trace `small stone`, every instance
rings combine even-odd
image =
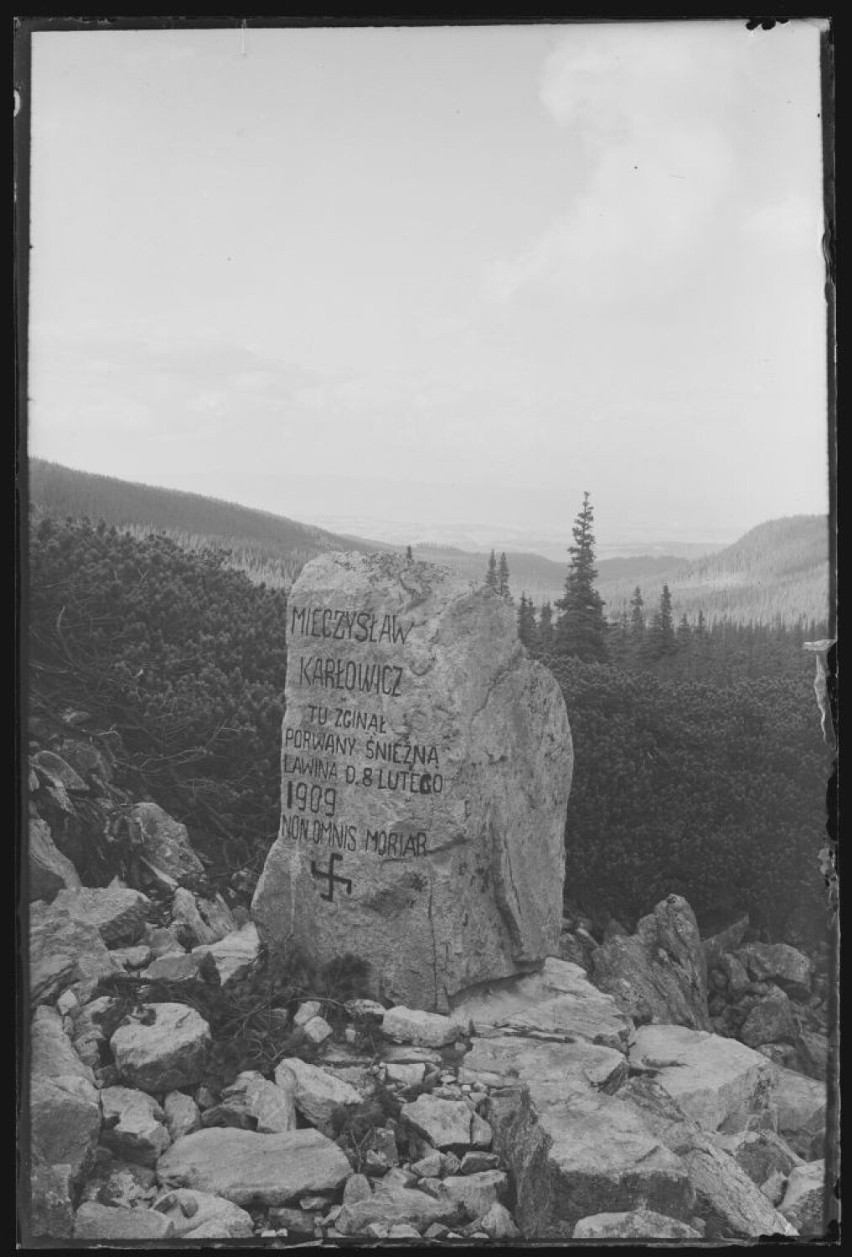
[[[414,1227],[406,1223],[399,1223],[391,1226],[388,1232],[388,1238],[392,1239],[403,1238],[420,1238],[420,1232]]]
[[[314,1235],[314,1215],[301,1209],[297,1209],[289,1207],[269,1208],[269,1221],[278,1228],[285,1228],[288,1233],[295,1235]]]
[[[77,1211],[74,1227],[74,1238],[88,1240],[124,1240],[163,1239],[175,1236],[172,1222],[162,1214],[151,1209],[104,1206],[93,1201],[85,1201]]]
[[[154,1202],[152,1208],[171,1220],[175,1236],[187,1238],[247,1238],[253,1234],[253,1223],[251,1215],[244,1209],[220,1196],[185,1188],[177,1188],[167,1192]]]
[[[142,1091],[122,1086],[104,1088],[100,1093],[103,1121],[101,1142],[126,1160],[153,1167],[161,1153],[169,1146],[171,1139],[165,1125],[165,1113],[153,1097]]]
[[[454,1041],[457,1031],[456,1024],[448,1017],[438,1014],[410,1008],[401,1005],[385,1011],[381,1028],[384,1035],[398,1042],[407,1042],[429,1047],[440,1047]]]
[[[352,1027],[346,1027],[344,1030],[344,1040],[350,1044],[354,1044],[357,1040],[357,1031]]]
[[[198,1086],[193,1094],[195,1102],[201,1110],[214,1106],[218,1103],[218,1098],[207,1084],[202,1083]]]
[[[422,1083],[425,1076],[426,1068],[425,1064],[421,1063],[404,1064],[388,1063],[387,1068],[387,1079],[406,1088],[413,1088],[418,1086]]]
[[[199,1108],[192,1097],[178,1090],[168,1092],[163,1101],[163,1108],[169,1133],[172,1141],[201,1128],[201,1118]]]
[[[412,1171],[420,1178],[438,1178],[441,1172],[443,1159],[441,1152],[435,1151],[429,1155],[413,1163],[411,1166]]]
[[[450,1176],[443,1179],[443,1188],[449,1198],[463,1206],[471,1219],[480,1218],[496,1201],[505,1199],[508,1189],[508,1176],[503,1172],[496,1169],[463,1176]]]
[[[779,1212],[795,1227],[801,1236],[822,1236],[824,1232],[823,1210],[825,1189],[825,1160],[818,1160],[796,1167],[791,1171],[783,1198],[778,1207]]]
[[[787,1177],[779,1170],[774,1170],[760,1186],[762,1192],[774,1207],[778,1207],[784,1196],[787,1184]]]
[[[141,1006],[138,1017],[116,1030],[109,1043],[123,1083],[151,1092],[162,1093],[198,1081],[205,1070],[208,1049],[211,1043],[210,1028],[194,1009],[183,1004],[163,1003]]]
[[[109,947],[133,944],[140,938],[144,930],[146,914],[152,906],[148,897],[136,890],[115,888],[82,888],[76,889],[63,889],[58,893],[54,902],[55,907],[66,910],[75,920],[88,922],[97,928],[105,944]]]
[[[64,1016],[70,1015],[76,1010],[80,1009],[80,1002],[75,991],[68,989],[61,993],[56,1002],[56,1008],[59,1013]]]
[[[326,1070],[291,1056],[281,1061],[275,1069],[275,1082],[279,1087],[292,1092],[296,1107],[309,1122],[325,1133],[331,1133],[336,1112],[340,1107],[357,1108],[362,1102],[361,1095],[349,1084],[340,1080]]]
[[[157,958],[163,955],[174,952],[184,953],[185,949],[179,939],[175,930],[170,927],[155,927],[148,925],[140,941],[149,947],[152,957]]]
[[[202,960],[209,956],[215,965],[222,986],[224,987],[246,976],[255,964],[260,954],[260,941],[257,930],[252,922],[240,929],[227,934],[214,944],[195,947],[192,952],[192,956]]]
[[[385,1225],[378,1223],[368,1223],[364,1229],[363,1234],[369,1238],[384,1239],[389,1238],[389,1228]]]
[[[352,1204],[369,1197],[372,1193],[372,1188],[369,1180],[365,1175],[356,1173],[347,1180],[344,1186],[342,1200],[343,1204]]]
[[[463,1101],[436,1098],[431,1095],[420,1095],[414,1103],[402,1105],[401,1114],[403,1121],[428,1140],[440,1150],[456,1146],[468,1148],[472,1145],[472,1123],[478,1119]],[[489,1126],[488,1131],[488,1143],[492,1139]]]
[[[424,1233],[424,1238],[433,1239],[440,1241],[447,1238],[451,1235],[450,1229],[442,1223],[433,1223],[428,1227]]]
[[[330,1024],[321,1016],[314,1016],[306,1022],[303,1028],[305,1036],[309,1041],[317,1045],[322,1043],[332,1036],[333,1030]]]
[[[188,982],[195,980],[198,976],[199,970],[199,959],[193,954],[182,952],[169,952],[155,958],[145,970],[142,976],[153,981]]]
[[[111,956],[126,969],[140,969],[147,965],[151,958],[150,948],[143,943],[133,946],[111,949]]]
[[[314,1000],[302,1002],[294,1015],[293,1020],[295,1025],[300,1026],[306,1025],[310,1020],[320,1014],[322,1010],[322,1005],[320,1001]]]
[[[346,1001],[344,1006],[348,1014],[354,1018],[362,1018],[375,1022],[380,1022],[384,1017],[386,1010],[383,1005],[374,1000],[363,998]]]
[[[465,1153],[461,1161],[460,1174],[467,1175],[497,1169],[499,1165],[499,1157],[494,1153],[477,1151]]]
[[[496,1200],[479,1219],[479,1224],[483,1232],[491,1239],[499,1240],[520,1238],[520,1232],[507,1208]]]
[[[299,1201],[299,1207],[304,1211],[319,1211],[324,1212],[328,1207],[330,1197],[320,1194],[302,1196]]]

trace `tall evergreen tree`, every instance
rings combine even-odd
[[[659,607],[653,618],[650,631],[649,644],[650,652],[654,658],[658,658],[675,653],[677,648],[672,609],[671,597],[668,585],[664,583],[661,595]]]
[[[498,571],[498,593],[507,600],[511,599],[509,587],[509,573],[508,564],[505,552],[501,552]]]
[[[684,612],[678,625],[676,636],[678,648],[685,648],[690,645],[692,636],[692,631],[685,613]]]
[[[630,630],[634,642],[640,641],[644,637],[645,627],[644,599],[638,584],[631,599]]]
[[[406,548],[406,558],[409,562],[413,560],[413,553],[412,548],[409,543]]]
[[[525,592],[522,592],[519,605],[517,621],[519,638],[524,645],[529,646],[533,645],[536,634],[535,612],[532,602],[526,598]]]
[[[574,544],[568,548],[571,558],[564,595],[556,604],[562,613],[557,622],[555,647],[558,653],[568,656],[575,656],[584,662],[603,662],[607,659],[606,622],[603,612],[604,603],[595,587],[597,572],[595,565],[595,540],[593,528],[594,516],[589,493],[585,492],[582,507],[575,520],[573,530]]]
[[[498,588],[497,563],[494,550],[492,549],[488,562],[486,574],[486,586],[495,590]]]

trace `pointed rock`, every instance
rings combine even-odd
[[[176,1089],[166,1095],[163,1102],[163,1107],[170,1136],[173,1141],[200,1128],[201,1124],[200,1110],[192,1097]]]
[[[172,1142],[165,1126],[165,1113],[153,1097],[139,1090],[119,1086],[105,1088],[100,1092],[103,1120],[101,1142],[126,1160],[152,1167],[159,1156]]]
[[[292,1094],[297,1109],[313,1125],[326,1134],[333,1134],[332,1122],[335,1112],[339,1107],[356,1108],[362,1103],[362,1097],[356,1089],[320,1067],[293,1057],[282,1060],[275,1069],[275,1083],[283,1090]]]

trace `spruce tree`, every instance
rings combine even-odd
[[[517,620],[519,638],[523,644],[529,647],[533,644],[536,633],[535,613],[532,602],[526,598],[525,592],[522,592],[519,605]]]
[[[606,633],[607,627],[603,612],[604,603],[595,587],[597,572],[595,565],[595,539],[593,529],[594,516],[589,493],[585,492],[582,508],[576,517],[573,529],[574,544],[568,548],[571,558],[564,595],[556,604],[562,613],[556,625],[556,649],[559,654],[576,657],[585,662],[604,662],[607,657]]]
[[[413,552],[410,543],[406,548],[406,557],[407,561],[413,561]]]
[[[548,654],[553,650],[554,633],[552,619],[552,607],[548,600],[542,606],[539,617],[538,636],[538,644],[542,654]]]
[[[630,630],[633,641],[638,644],[644,638],[645,626],[644,600],[639,586],[637,586],[631,599]]]
[[[501,597],[511,601],[511,596],[509,588],[509,573],[508,564],[505,552],[501,552],[498,573],[498,591]]]
[[[649,645],[652,656],[658,658],[674,653],[677,648],[672,609],[671,595],[667,584],[664,584],[658,609],[654,616],[651,624]]]
[[[677,637],[677,643],[680,648],[685,648],[690,645],[692,636],[692,631],[686,616],[684,612],[678,625],[676,637]]]
[[[496,556],[492,548],[488,562],[486,577],[486,586],[490,588],[497,589],[498,585]]]

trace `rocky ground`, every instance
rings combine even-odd
[[[155,805],[119,797],[102,747],[70,736],[33,756],[30,854],[30,1152],[32,1237],[90,1240],[263,1237],[274,1246],[343,1242],[349,1237],[430,1241],[599,1238],[744,1239],[770,1234],[822,1235],[828,1015],[823,957],[751,938],[747,918],[702,941],[688,903],[670,895],[629,934],[613,921],[602,931],[576,917],[565,922],[561,956],[548,959],[540,973],[475,991],[444,1016],[275,983],[239,892],[228,898],[203,889],[203,868],[184,828]],[[108,833],[120,815],[133,857],[107,885],[83,886],[80,875],[87,824]],[[252,1060],[222,1056],[224,1006],[257,1037]],[[247,986],[265,992],[262,1023],[240,1001]]]

